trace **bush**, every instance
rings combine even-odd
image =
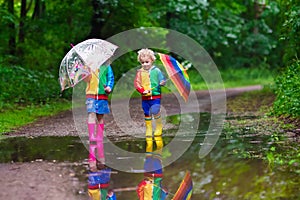
[[[276,95],[276,99],[274,103],[274,114],[278,116],[283,115],[285,116],[298,117],[300,116],[300,61],[295,62],[289,66],[287,68],[284,72],[278,76],[275,82],[276,84],[276,89],[275,93]]]
[[[60,98],[59,91],[60,93],[60,88],[58,80],[54,75],[47,71],[39,71],[31,70],[16,66],[8,67],[0,66],[0,74],[1,80],[0,89],[1,93],[0,98],[0,109],[11,107],[15,104],[19,104],[23,105],[44,103],[51,100]]]

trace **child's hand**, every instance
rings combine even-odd
[[[150,90],[146,90],[142,93],[145,94],[151,93],[150,92]]]
[[[92,71],[90,67],[86,66],[84,66],[84,70],[85,69],[90,73],[92,73]]]
[[[107,85],[104,89],[106,93],[110,93],[111,92],[111,88],[108,86]]]
[[[160,82],[160,86],[162,86],[166,84],[166,82],[167,81],[163,80]]]

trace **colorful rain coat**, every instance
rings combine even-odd
[[[91,73],[91,77],[92,76],[87,86],[86,91],[86,97],[89,98],[93,98],[98,100],[101,99],[108,99],[108,95],[105,91],[104,89],[107,85],[108,86],[112,89],[114,85],[114,75],[112,69],[110,65],[106,66],[103,66],[99,67],[96,71]]]
[[[159,157],[151,155],[147,155],[145,160],[144,167],[145,172],[144,175],[145,179],[144,179],[139,183],[136,191],[139,198],[139,200],[162,200],[166,199],[167,194],[163,189],[161,184],[163,175],[161,159]]]
[[[107,168],[96,172],[89,172],[88,183],[88,193],[92,200],[106,200],[107,195],[108,191],[109,183],[110,181],[111,169]]]
[[[146,70],[142,68],[137,71],[136,76],[134,81],[134,85],[136,89],[140,94],[141,92],[142,96],[142,100],[147,100],[161,98],[161,89],[160,85],[159,85],[161,81],[165,80],[165,78],[163,74],[160,69],[154,66],[153,66],[148,70]],[[146,94],[142,94],[144,92],[146,90],[151,90],[151,92]]]

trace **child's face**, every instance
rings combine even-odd
[[[142,65],[143,69],[148,70],[152,67],[153,61],[150,57],[145,57],[141,59],[140,62]]]

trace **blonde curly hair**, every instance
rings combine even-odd
[[[147,48],[143,48],[145,49],[142,49],[137,52],[138,54],[138,61],[140,62],[145,59],[149,58],[153,61],[157,60],[156,59],[155,55],[153,51]]]

